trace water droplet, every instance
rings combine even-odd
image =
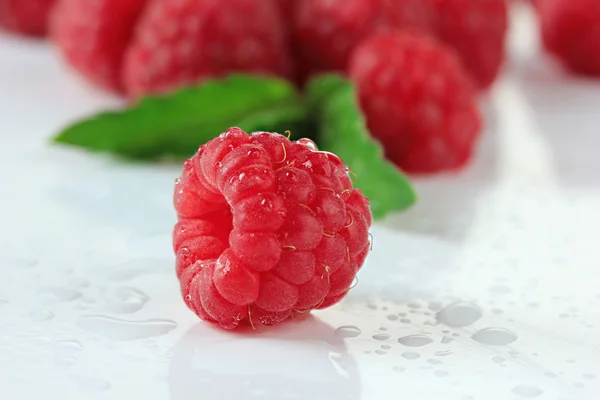
[[[375,310],[377,309],[377,306],[373,304],[369,304],[366,306],[370,309]]]
[[[385,327],[380,327],[379,330],[382,331],[387,331],[387,328]]]
[[[405,318],[403,318],[399,320],[401,321],[399,322],[404,323],[411,323],[411,319]]]
[[[10,303],[9,299],[3,296],[0,296],[0,305],[2,305]]]
[[[471,325],[482,317],[482,310],[473,303],[463,302],[455,302],[442,309],[437,313],[436,317],[439,322],[446,325],[456,327],[463,327]]]
[[[374,339],[380,341],[384,341],[389,339],[390,337],[390,335],[386,334],[376,334],[371,337]]]
[[[343,338],[353,338],[358,336],[363,332],[356,326],[349,325],[345,326],[341,326],[335,330],[334,335]]]
[[[401,354],[402,357],[408,360],[414,360],[420,358],[420,354],[413,352],[405,352]]]
[[[296,141],[300,144],[302,144],[309,148],[310,150],[314,151],[318,151],[317,145],[316,145],[314,141],[313,141],[309,139],[303,138]]]
[[[434,353],[437,356],[442,357],[447,356],[452,354],[452,351],[450,350],[445,350],[443,351],[438,351]]]
[[[545,372],[545,376],[552,379],[556,378],[559,376],[555,373],[551,372],[547,372],[546,374]]]
[[[105,391],[110,389],[112,387],[108,381],[98,378],[88,377],[76,375],[71,377],[75,382],[80,390],[91,391]]]
[[[449,373],[447,371],[443,370],[436,370],[435,372],[434,370],[434,375],[438,377],[445,377],[449,375]]]
[[[54,314],[51,312],[47,310],[33,310],[29,315],[30,319],[37,322],[42,322],[50,320],[54,318]]]
[[[398,320],[398,316],[391,314],[392,315],[388,315],[387,318],[389,320],[393,321]]]
[[[480,330],[472,335],[472,339],[480,343],[489,345],[498,346],[507,345],[517,340],[518,338],[516,334],[506,329],[502,328],[497,328],[491,327]]]
[[[415,302],[411,302],[407,304],[407,307],[413,309],[420,309],[421,307],[421,305]]]
[[[591,373],[586,373],[582,375],[583,378],[589,380],[595,379],[596,377],[597,376]]]
[[[75,340],[66,340],[57,342],[55,347],[56,351],[64,355],[68,355],[79,352],[83,351],[83,346],[79,341]]]
[[[401,344],[411,347],[421,347],[433,343],[433,339],[428,336],[420,334],[414,334],[416,335],[411,335],[399,338],[398,341]]]
[[[498,285],[494,285],[489,288],[489,289],[491,293],[500,295],[501,294],[506,294],[511,292],[512,290],[509,286],[500,284]]]
[[[498,315],[504,314],[503,313],[504,311],[502,309],[498,309],[496,308],[491,310],[493,314]]]
[[[394,366],[393,369],[393,371],[398,372],[403,372],[405,371],[405,367],[399,366]]]
[[[88,331],[102,335],[112,340],[127,341],[164,335],[176,328],[177,324],[173,320],[159,319],[153,319],[142,321],[131,321],[102,316],[82,316],[77,322],[80,327]]]
[[[374,351],[376,354],[383,355],[387,353],[383,350],[378,349]]]
[[[439,360],[435,359],[428,359],[427,362],[432,365],[439,365],[443,364],[443,362]]]
[[[442,308],[442,304],[441,303],[436,301],[431,301],[433,302],[429,302],[428,309],[432,311],[437,311],[441,309]]]
[[[391,346],[389,345],[381,345],[381,348],[385,350],[387,350],[391,349]]]
[[[581,382],[575,382],[573,385],[578,388],[584,388],[585,386],[586,385]]]
[[[576,360],[571,359],[567,359],[566,362],[571,364],[576,362],[574,361]]]
[[[443,337],[441,341],[442,344],[446,344],[451,343],[454,339],[450,337]]]
[[[114,290],[114,292],[106,305],[106,309],[114,313],[125,314],[136,312],[142,308],[149,299],[147,295],[139,290],[131,287],[119,287]]]
[[[402,317],[406,317],[407,315],[407,314],[403,312],[400,312],[399,311],[398,316]]]
[[[506,361],[506,359],[500,356],[494,356],[492,359],[494,363],[502,363]]]
[[[80,291],[65,287],[47,287],[40,290],[39,293],[44,300],[60,302],[65,302],[72,301],[80,297],[81,297],[82,293]]]
[[[534,386],[526,385],[517,385],[512,389],[512,393],[522,397],[525,397],[532,398],[540,396],[543,392],[543,391],[538,388]]]

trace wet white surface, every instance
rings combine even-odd
[[[600,174],[600,83],[568,77],[536,52],[535,27],[525,13],[515,20],[507,73],[485,101],[488,127],[474,163],[463,173],[416,181],[422,200],[410,213],[391,217],[374,227],[375,247],[356,287],[344,302],[330,309],[261,333],[227,333],[197,321],[180,300],[170,245],[170,230],[175,220],[171,204],[171,190],[178,167],[126,164],[47,144],[49,136],[73,119],[118,103],[92,90],[56,62],[48,45],[0,37],[0,174],[2,182],[0,252],[0,390],[3,399],[260,399],[267,400],[300,399],[595,400],[600,398]]]

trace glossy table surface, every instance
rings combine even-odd
[[[0,37],[0,174],[2,185],[0,220],[0,387],[1,399],[174,399],[300,399],[591,400],[600,399],[600,82],[569,77],[538,51],[535,25],[528,11],[514,12],[510,57],[504,76],[483,100],[488,125],[474,160],[463,172],[415,180],[421,200],[410,212],[389,217],[372,228],[376,243],[357,285],[340,305],[264,332],[224,332],[198,321],[180,300],[169,236],[175,218],[171,203],[172,185],[180,167],[165,165],[135,165],[50,145],[49,138],[61,127],[78,118],[119,103],[88,86],[57,61],[49,44]]]

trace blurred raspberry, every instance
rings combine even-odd
[[[307,74],[334,70],[345,71],[350,53],[359,41],[368,36],[376,29],[382,10],[381,0],[303,0],[297,6],[294,24],[294,38],[298,51],[298,55]]]
[[[259,0],[185,0],[176,2],[169,0],[154,0],[149,4],[137,26],[136,34],[126,54],[123,79],[127,93],[134,98],[145,93],[167,92],[178,86],[195,83],[208,77],[217,77],[241,71],[291,77],[292,66],[284,31],[284,26],[274,2]]]
[[[384,146],[387,157],[405,171],[412,173],[427,173],[462,167],[469,159],[481,128],[481,121],[472,85],[453,51],[446,46],[425,35],[401,33],[377,34],[358,45],[353,54],[350,63],[350,75],[357,83],[360,100],[370,131]]]
[[[505,39],[508,27],[508,8],[506,0],[431,0],[433,5],[435,18],[435,33],[439,39],[456,50],[471,77],[479,88],[484,89],[490,86],[497,76],[503,64],[505,56]]]
[[[37,36],[44,36],[47,31],[47,22],[50,11],[56,0],[0,0],[0,26],[12,31],[26,35]]]
[[[310,140],[292,142],[282,135],[264,132],[248,135],[239,128],[231,128],[225,133],[202,146],[196,155],[185,162],[183,174],[176,184],[174,201],[179,220],[173,233],[173,243],[177,258],[177,275],[181,284],[182,295],[188,307],[204,320],[217,323],[228,330],[241,325],[274,325],[295,314],[329,306],[338,302],[347,294],[370,246],[368,232],[371,222],[371,214],[368,201],[358,189],[353,189],[346,167],[338,157],[330,153],[319,152]]]
[[[536,0],[541,22],[543,42],[546,48],[574,72],[589,75],[600,75],[600,1],[596,0]]]
[[[145,5],[148,0],[59,0],[52,15],[51,28],[51,35],[60,52],[70,65],[91,81],[107,89],[118,91],[122,91],[123,87],[121,79],[122,60],[125,51],[131,39],[136,22]]]
[[[377,32],[418,29],[437,37],[457,50],[469,72],[479,88],[486,88],[493,82],[504,60],[504,44],[507,27],[507,6],[504,0],[303,0],[297,5],[294,29],[294,39],[302,61],[310,67],[306,69],[308,74],[326,71],[346,71],[350,54],[356,45],[362,40]]]

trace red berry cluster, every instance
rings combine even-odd
[[[181,86],[236,72],[246,72],[279,76],[294,80],[300,87],[315,73],[338,71],[354,78],[369,129],[382,143],[388,158],[408,173],[428,173],[462,167],[470,159],[482,126],[476,98],[479,91],[489,88],[498,76],[504,62],[509,0],[119,0],[0,0],[0,25],[22,32],[41,35],[48,29],[60,52],[72,67],[98,85],[136,98],[146,93],[164,93]],[[600,75],[600,2],[596,0],[534,0],[540,19],[544,46],[577,73]],[[47,16],[53,5],[52,18]]]
[[[332,153],[318,151],[313,142],[305,139],[294,142],[279,134],[262,132],[249,135],[237,128],[232,128],[201,147],[196,155],[186,162],[181,178],[176,183],[174,201],[179,220],[173,233],[173,243],[177,258],[177,273],[185,302],[199,317],[228,329],[243,325],[273,325],[295,314],[326,307],[338,302],[347,294],[370,249],[368,230],[372,222],[369,202],[358,189],[354,189],[346,165]]]

